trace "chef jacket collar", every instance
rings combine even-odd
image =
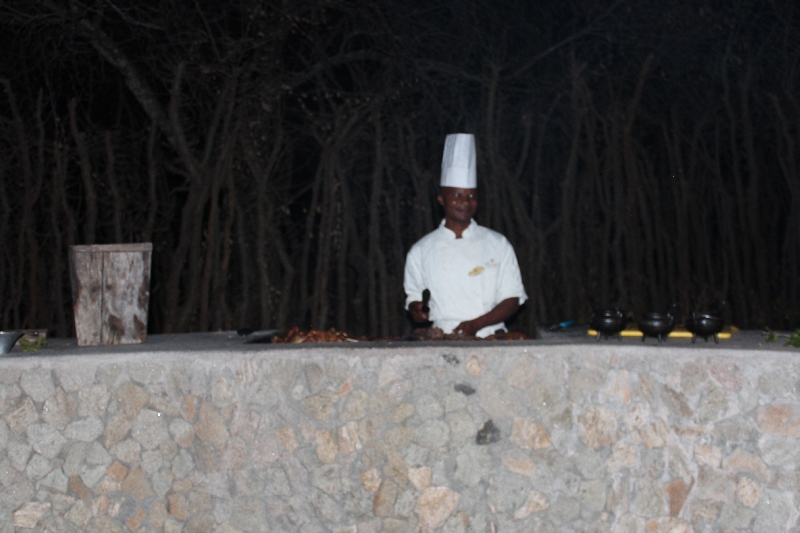
[[[477,224],[471,217],[470,224],[465,229],[462,233],[462,238],[470,238],[474,234]],[[439,227],[445,231],[445,235],[451,239],[456,240],[456,235],[453,231],[446,227],[445,228],[446,219],[442,219]]]

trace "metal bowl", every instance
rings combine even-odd
[[[0,331],[0,354],[6,354],[10,352],[12,348],[19,338],[23,335],[23,331]]]
[[[614,335],[621,339],[620,333],[625,327],[626,321],[622,313],[618,310],[602,310],[594,313],[590,322],[590,327],[596,331],[598,341],[602,335],[606,337]]]
[[[657,338],[659,343],[667,337],[674,327],[674,317],[669,313],[651,312],[645,314],[639,321],[639,330],[643,333],[642,342],[648,336]]]
[[[695,343],[698,336],[702,336],[707,343],[709,335],[713,337],[716,343],[718,343],[718,333],[721,332],[724,326],[724,319],[720,316],[712,313],[700,312],[694,312],[687,318],[685,322],[686,329],[693,334],[692,342]]]

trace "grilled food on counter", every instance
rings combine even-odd
[[[300,343],[323,342],[355,342],[362,339],[353,338],[343,332],[339,332],[332,328],[328,331],[312,330],[305,332],[300,330],[296,325],[289,329],[284,337],[277,336],[272,338],[272,343]]]

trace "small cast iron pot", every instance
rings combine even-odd
[[[692,343],[696,343],[696,338],[701,335],[707,343],[709,336],[713,336],[715,343],[719,343],[718,333],[723,329],[724,323],[724,319],[720,316],[712,313],[698,312],[692,312],[691,316],[686,319],[685,323],[686,329],[693,334]]]
[[[644,342],[646,337],[657,337],[659,345],[674,328],[674,318],[671,313],[650,312],[645,314],[639,321],[639,329],[643,334],[642,341]]]
[[[597,331],[597,341],[602,335],[607,338],[611,335],[616,335],[621,340],[620,332],[625,328],[626,322],[625,318],[619,310],[603,310],[594,313],[590,322],[591,328]]]

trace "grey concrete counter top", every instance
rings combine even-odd
[[[776,342],[767,342],[763,333],[759,331],[741,331],[734,333],[730,339],[721,339],[718,344],[700,339],[694,344],[687,338],[671,338],[660,344],[653,338],[647,338],[644,342],[638,337],[609,338],[597,340],[588,334],[585,328],[574,328],[565,331],[555,332],[540,331],[538,339],[521,341],[364,341],[345,343],[271,344],[267,342],[253,342],[254,336],[240,336],[234,331],[201,333],[149,335],[145,343],[113,346],[77,346],[75,338],[50,338],[47,345],[37,352],[24,354],[18,345],[4,358],[16,358],[85,355],[180,352],[240,352],[244,353],[295,350],[342,349],[393,349],[414,350],[425,347],[471,347],[483,349],[499,346],[524,346],[533,348],[560,345],[574,345],[578,346],[639,348],[649,351],[693,350],[712,351],[742,350],[788,352],[800,355],[800,349],[785,345],[786,337],[782,336]]]

